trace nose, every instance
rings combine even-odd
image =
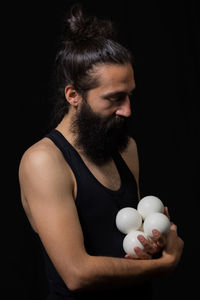
[[[126,98],[117,109],[116,111],[116,115],[126,117],[130,117],[131,115],[131,109],[130,100],[128,96]]]

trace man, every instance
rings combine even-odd
[[[183,242],[177,234],[176,226],[172,223],[170,232],[166,238],[155,230],[152,242],[139,238],[145,249],[135,248],[139,260],[124,254],[122,246],[124,235],[118,231],[115,225],[115,218],[118,211],[123,207],[130,206],[135,207],[139,198],[139,166],[136,143],[127,133],[127,119],[131,114],[130,101],[129,96],[136,87],[130,53],[114,40],[110,23],[84,16],[80,7],[72,9],[67,21],[67,38],[57,56],[57,72],[58,90],[60,94],[58,115],[61,116],[56,128],[26,151],[22,158],[19,169],[19,177],[21,189],[21,197],[24,209],[33,229],[38,235],[44,248],[47,271],[50,287],[50,293],[48,299],[82,299],[87,295],[87,299],[94,299],[126,296],[131,292],[143,299],[150,296],[146,282],[158,276],[171,272],[179,262],[183,246]]]

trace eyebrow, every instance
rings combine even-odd
[[[125,90],[121,91],[116,91],[108,93],[103,95],[102,98],[106,99],[107,98],[113,97],[120,96],[128,94],[131,94],[136,88],[135,86],[130,92],[128,91],[123,91]]]

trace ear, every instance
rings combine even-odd
[[[77,107],[81,100],[81,97],[79,93],[78,95],[78,92],[72,87],[74,86],[67,85],[65,88],[65,97],[66,99],[72,106]]]

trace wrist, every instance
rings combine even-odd
[[[162,269],[163,273],[167,274],[171,272],[175,267],[175,260],[172,255],[165,254],[163,255],[159,259],[161,263]]]

